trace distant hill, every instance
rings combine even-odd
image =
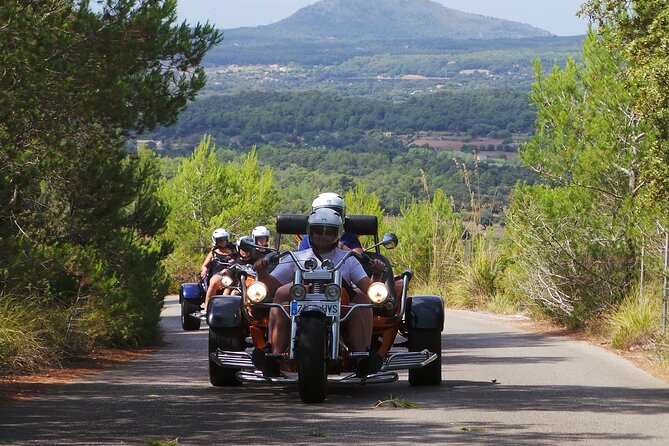
[[[302,8],[289,17],[273,24],[251,28],[240,28],[226,31],[225,35],[231,39],[250,38],[257,40],[268,38],[305,38],[319,40],[330,39],[353,40],[375,40],[386,39],[395,40],[418,39],[488,39],[542,37],[551,36],[549,32],[526,24],[457,11],[430,0],[321,0],[315,4]]]

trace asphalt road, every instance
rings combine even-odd
[[[331,387],[325,404],[307,405],[300,402],[295,386],[245,385],[239,388],[215,388],[209,385],[207,367],[207,331],[185,332],[180,330],[176,297],[167,298],[163,322],[167,345],[153,354],[68,384],[54,385],[51,391],[29,400],[0,405],[0,444],[144,444],[148,439],[177,440],[180,445],[236,444],[253,445],[298,444],[403,445],[407,444],[556,445],[669,445],[669,384],[653,378],[617,356],[599,348],[562,337],[532,334],[516,330],[512,323],[501,318],[460,311],[448,311],[443,339],[443,383],[440,387],[418,388],[409,386],[404,373],[395,384]],[[377,402],[397,397],[421,406],[414,409],[373,408]]]

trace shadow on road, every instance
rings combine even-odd
[[[474,441],[479,444],[546,444],[588,442],[598,439],[615,440],[645,440],[653,436],[581,433],[558,434],[539,434],[529,425],[486,423],[412,422],[402,419],[403,409],[385,410],[381,417],[373,406],[378,401],[399,395],[421,406],[420,410],[439,408],[449,411],[465,408],[486,411],[579,411],[657,414],[669,414],[667,404],[669,393],[636,389],[587,388],[551,386],[517,387],[462,381],[446,381],[443,386],[432,388],[411,388],[404,382],[387,389],[382,386],[370,386],[354,389],[333,387],[325,405],[302,405],[293,387],[245,386],[238,388],[216,388],[189,384],[187,376],[172,384],[157,384],[83,383],[57,386],[47,397],[0,409],[2,441],[40,440],[45,443],[58,444],[67,438],[67,443],[90,444],[125,442],[136,444],[147,438],[180,438],[182,445],[211,442],[215,444],[262,444],[309,443],[318,439],[329,443],[412,444],[419,437],[422,444]],[[367,442],[361,434],[366,423],[372,423],[374,435]]]
[[[557,420],[564,413],[669,415],[669,389],[615,388],[604,386],[512,385],[478,381],[446,380],[438,387],[413,387],[408,385],[405,373],[399,382],[385,385],[355,386],[330,386],[326,402],[317,406],[300,403],[296,386],[247,385],[231,388],[211,386],[208,381],[206,329],[192,333],[169,329],[165,348],[117,369],[70,384],[58,385],[42,397],[0,406],[0,443],[61,444],[142,444],[147,438],[178,439],[181,446],[200,444],[443,444],[448,443],[494,445],[504,444],[541,445],[658,440],[651,434],[625,434],[592,432],[587,425],[576,426],[561,433],[545,432],[544,426],[527,422],[459,422],[451,415],[474,410],[485,420],[487,414],[530,412],[549,412]],[[445,377],[450,364],[485,360],[511,362],[513,358],[485,358],[454,354],[453,350],[468,348],[483,340],[467,334],[444,337]],[[551,339],[528,334],[504,333],[497,341],[499,346],[545,346]],[[419,405],[419,409],[377,409],[376,402],[398,397]],[[162,322],[173,329],[179,317],[169,316]],[[560,361],[556,358],[535,357],[534,361]]]

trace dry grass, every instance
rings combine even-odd
[[[101,371],[144,356],[153,350],[145,349],[132,351],[116,349],[104,349],[83,357],[75,359],[59,368],[44,368],[32,373],[0,375],[0,401],[22,400],[45,392],[51,385],[68,382],[82,376],[95,374]]]

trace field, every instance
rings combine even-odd
[[[506,145],[503,140],[490,138],[471,138],[460,136],[455,136],[448,134],[439,134],[434,131],[429,134],[420,134],[417,138],[412,140],[410,144],[419,146],[426,145],[436,149],[452,151],[463,151],[470,152],[475,149],[480,157],[512,159],[516,158],[518,155],[516,151],[511,151],[499,150],[500,146]],[[517,143],[515,142],[510,145],[517,147]]]

